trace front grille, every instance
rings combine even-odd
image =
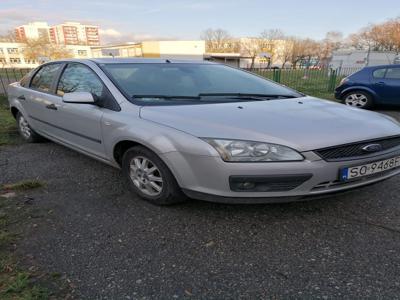
[[[316,153],[322,158],[326,160],[333,160],[348,159],[350,158],[367,156],[373,154],[373,153],[364,151],[362,148],[368,145],[373,144],[380,144],[382,147],[382,151],[388,150],[395,147],[400,146],[400,136],[395,137],[372,140],[343,145],[332,147],[315,150]],[[375,152],[376,153],[380,152]]]

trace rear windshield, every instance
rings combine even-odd
[[[223,65],[214,64],[164,63],[119,63],[117,64],[104,64],[102,67],[115,83],[124,93],[127,97],[134,98],[135,95],[147,95],[184,96],[197,96],[200,94],[210,94],[214,93],[218,94],[229,93],[256,94],[287,95],[291,95],[298,98],[302,95],[292,90],[260,77],[247,72]],[[146,101],[160,101],[160,98],[155,98],[148,97]]]

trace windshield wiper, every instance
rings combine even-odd
[[[132,95],[131,98],[134,99],[141,99],[145,98],[154,99],[172,100],[199,100],[200,98],[200,96],[195,96],[169,95]]]
[[[202,97],[224,97],[232,99],[254,100],[259,100],[259,101],[275,99],[297,98],[297,96],[295,95],[281,94],[262,94],[242,93],[201,93],[197,96]]]

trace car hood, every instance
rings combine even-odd
[[[310,97],[264,101],[190,105],[154,106],[143,106],[140,113],[141,118],[174,128],[198,137],[205,137],[248,140],[274,143],[288,146],[301,151],[312,150],[337,145],[389,136],[400,135],[400,126],[393,120],[382,114],[350,107],[330,101]]]

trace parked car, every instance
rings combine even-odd
[[[344,104],[361,108],[371,108],[375,105],[381,104],[388,105],[400,105],[400,65],[383,65],[381,66],[366,67],[359,71],[343,79],[335,91],[335,97],[342,100]]]
[[[381,181],[400,173],[400,124],[392,118],[375,112],[363,111],[336,103],[310,97],[256,75],[224,65],[207,62],[133,59],[95,59],[91,60],[64,60],[44,64],[10,87],[8,97],[12,114],[16,119],[21,137],[28,142],[36,142],[45,137],[122,170],[127,185],[135,194],[155,204],[171,204],[192,198],[210,201],[241,203],[256,203],[290,201],[345,191]]]

